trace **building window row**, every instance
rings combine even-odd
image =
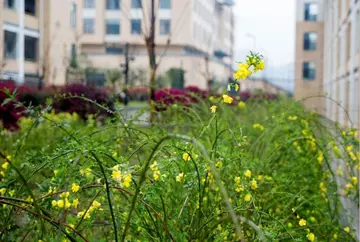
[[[4,52],[3,54],[5,59],[16,59],[17,57],[17,48],[18,42],[17,33],[5,30],[4,33]],[[24,36],[24,59],[27,61],[37,61],[38,57],[38,38],[33,37],[29,36]]]
[[[106,9],[109,10],[119,10],[121,7],[121,0],[106,0]],[[162,9],[170,9],[171,7],[171,0],[160,0],[159,3],[159,8]],[[142,8],[142,0],[131,0],[131,8],[135,9]],[[84,0],[84,8],[91,9],[91,8],[95,8],[95,0]],[[7,0],[10,1],[12,1],[11,0]]]
[[[36,1],[34,0],[24,0],[24,13],[27,14],[32,15],[36,15]],[[17,7],[17,1],[15,0],[5,0],[4,5],[5,8],[12,9],[16,9]]]
[[[116,35],[120,34],[120,20],[118,19],[107,19],[105,22],[105,30],[107,35]],[[84,18],[83,25],[83,32],[87,34],[93,34],[95,31],[95,19],[91,18]],[[170,33],[171,25],[171,21],[167,19],[160,19],[160,35],[167,35]],[[141,28],[141,19],[132,19],[131,22],[131,34],[138,35],[140,35],[142,31]]]

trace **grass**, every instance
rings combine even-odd
[[[244,107],[231,106],[214,99],[200,102],[190,107],[178,105],[169,106],[156,121],[156,125],[141,128],[136,120],[124,120],[119,113],[99,124],[92,118],[84,122],[75,115],[37,111],[31,117],[20,120],[20,132],[12,133],[3,130],[0,137],[1,171],[0,203],[3,207],[0,211],[0,241],[242,241],[355,241],[351,227],[352,217],[347,217],[345,224],[340,222],[340,194],[358,203],[358,185],[354,180],[359,166],[358,141],[354,130],[339,130],[339,137],[335,137],[315,114],[304,110],[298,103],[287,99],[272,101],[250,102]],[[341,171],[332,169],[330,163],[334,157],[344,159],[346,166],[342,168],[345,187],[337,187],[335,176]],[[208,110],[211,105],[217,105],[216,114]]]

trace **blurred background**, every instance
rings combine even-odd
[[[126,104],[130,101],[145,101],[155,95],[151,90],[164,88],[183,89],[190,86],[212,93],[219,93],[233,82],[233,73],[237,66],[236,62],[243,61],[250,50],[263,54],[266,65],[266,69],[247,80],[241,81],[240,89],[242,93],[266,92],[271,94],[291,96],[302,101],[307,108],[312,109],[344,126],[359,126],[359,101],[360,33],[360,1],[354,0],[153,0],[0,0],[0,79],[37,90],[74,85],[80,85],[104,88],[120,96]]]

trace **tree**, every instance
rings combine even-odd
[[[109,69],[105,71],[105,78],[107,85],[111,86],[114,89],[112,90],[116,90],[116,84],[122,80],[123,78],[123,73],[118,69]]]

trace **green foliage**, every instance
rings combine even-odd
[[[118,69],[109,69],[105,71],[105,78],[107,85],[112,86],[110,87],[115,88],[117,84],[117,83],[121,81],[123,77],[123,73]]]
[[[333,176],[334,172],[328,165],[335,152],[348,163],[349,176],[344,178],[353,188],[346,188],[345,196],[356,201],[358,188],[352,179],[357,172],[351,168],[359,164],[356,148],[359,144],[354,130],[344,131],[338,143],[316,115],[306,111],[298,104],[289,100],[247,103],[244,108],[219,103],[218,99],[211,97],[209,101],[201,102],[189,108],[177,104],[170,107],[158,118],[156,125],[141,126],[136,117],[126,121],[119,115],[100,124],[90,117],[85,123],[75,115],[44,112],[33,112],[33,116],[20,121],[21,130],[17,133],[2,132],[0,139],[1,184],[0,197],[0,211],[0,241],[61,241],[65,239],[82,242],[81,235],[89,241],[239,241],[243,235],[245,241],[307,241],[310,233],[314,233],[315,241],[353,241],[352,232],[343,231],[346,225],[339,223],[339,192]],[[217,105],[216,113],[210,113],[210,105]],[[306,219],[306,226],[299,226],[300,219]]]

